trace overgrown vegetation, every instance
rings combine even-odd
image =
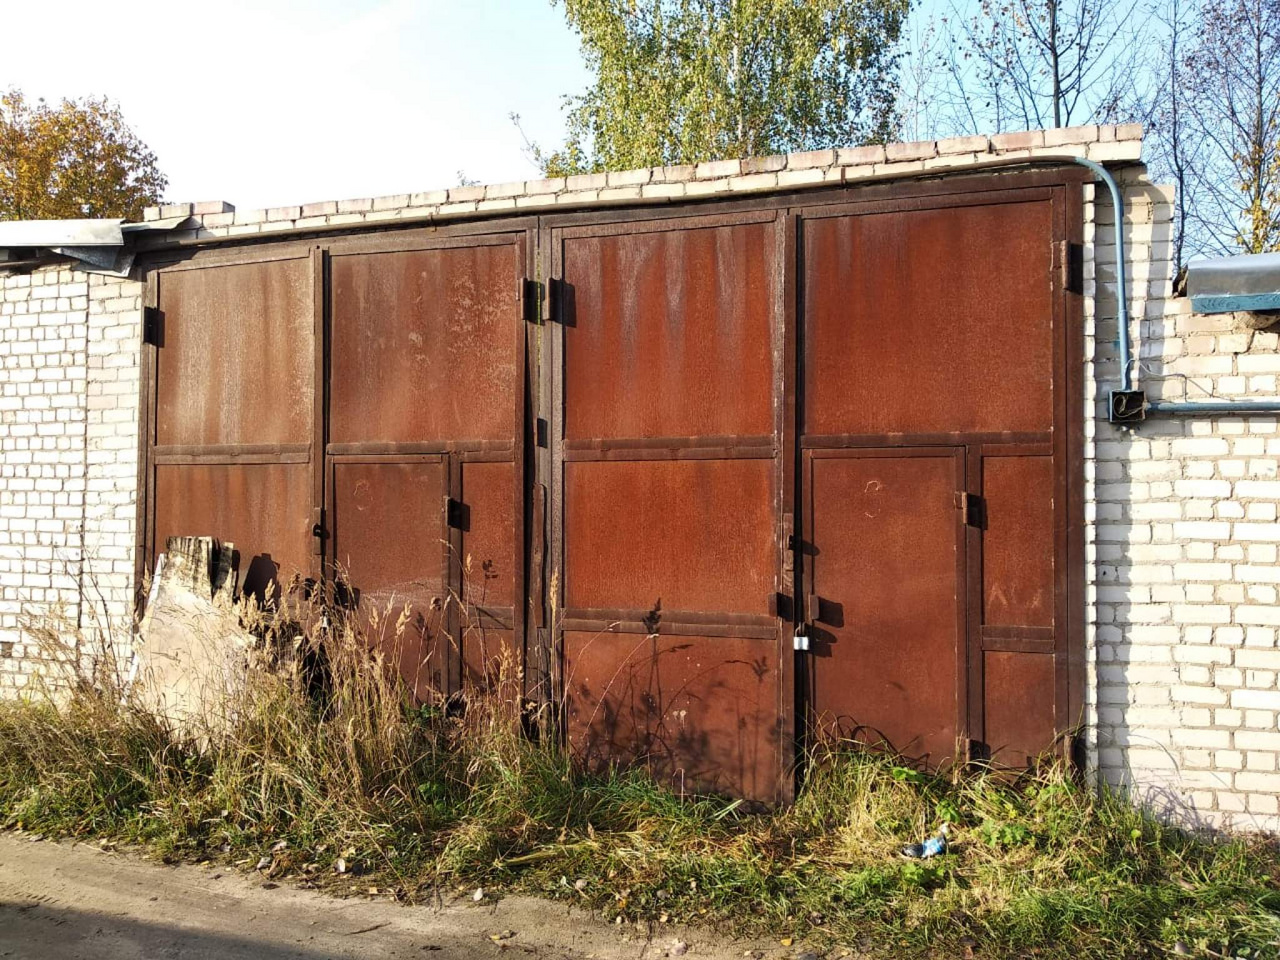
[[[793,807],[756,815],[725,799],[678,799],[637,771],[595,776],[576,770],[561,749],[521,736],[517,708],[501,693],[473,697],[464,712],[412,706],[399,682],[350,625],[293,633],[269,624],[243,692],[199,730],[179,730],[141,708],[107,668],[63,691],[0,704],[0,824],[46,834],[136,842],[168,860],[216,859],[342,893],[418,900],[436,891],[517,889],[591,905],[624,922],[712,921],[834,950],[890,955],[1132,957],[1182,953],[1210,957],[1276,957],[1280,940],[1280,860],[1269,838],[1211,839],[1169,829],[1112,795],[1100,796],[1054,764],[1016,781],[978,770],[933,778],[886,758],[832,746],[814,756],[806,786]],[[944,821],[951,823],[952,851],[930,861],[906,861],[898,850]],[[70,668],[90,660],[82,646],[53,657]],[[322,645],[323,684],[305,666]]]

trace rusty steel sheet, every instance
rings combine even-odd
[[[450,648],[447,636],[446,602],[449,598],[444,549],[444,498],[446,490],[446,469],[440,458],[420,458],[411,462],[338,460],[331,465],[331,521],[333,578],[346,585],[348,597],[371,641],[394,661],[421,701],[449,688]]]
[[[464,462],[461,467],[462,483],[462,498],[466,508],[466,518],[462,536],[462,582],[461,597],[466,604],[484,610],[503,609],[509,615],[514,602],[515,525],[514,508],[514,465],[507,462]]]
[[[984,658],[985,744],[992,763],[1002,767],[1022,768],[1053,745],[1055,733],[1055,657],[1048,653],[985,651]]]
[[[983,494],[986,507],[985,528],[983,535],[983,625],[1053,627],[1055,602],[1053,460],[1047,456],[988,456],[983,458]]]
[[[575,757],[592,769],[603,770],[613,763],[637,762],[646,766],[660,782],[679,792],[722,793],[770,803],[778,798],[781,779],[778,661],[776,642],[735,638],[571,632],[565,634],[568,740]]]
[[[962,461],[952,452],[913,451],[920,455],[861,455],[809,458],[812,550],[811,562],[813,651],[812,710],[818,731],[888,748],[936,767],[952,760],[960,732],[957,696],[961,601],[959,585],[961,530],[955,499]]]
[[[804,433],[812,435],[864,435],[1047,431],[1053,427],[1053,364],[1052,208],[1048,200],[875,213],[808,220],[804,232]]]
[[[306,259],[289,259],[162,273],[158,291],[162,345],[156,352],[156,409],[155,442],[162,446],[299,444],[311,442],[315,366],[311,263]]]
[[[770,435],[773,431],[773,377],[772,334],[776,262],[774,225],[768,222],[578,238],[565,241],[564,272],[570,314],[565,341],[565,435],[567,439]]]
[[[566,464],[565,589],[567,616],[580,609],[680,611],[768,616],[777,565],[776,521],[774,511],[774,462],[766,459],[732,460],[577,461]]]
[[[522,429],[514,421],[518,368],[512,325],[518,321],[516,293],[522,265],[517,244],[505,244],[335,256],[331,260],[331,365],[330,441],[335,443],[511,440]]]
[[[210,536],[233,544],[238,555],[238,587],[244,594],[257,596],[260,601],[274,599],[295,575],[309,576],[312,570],[311,503],[309,464],[160,464],[154,469],[155,508],[154,545],[160,551],[170,536]]]
[[[510,699],[520,691],[521,658],[514,642],[514,634],[512,630],[491,626],[482,621],[465,625],[461,632],[462,662],[462,691],[469,693],[497,691]]]

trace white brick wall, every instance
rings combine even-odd
[[[1106,781],[1130,788],[1154,806],[1185,822],[1280,830],[1280,708],[1277,585],[1280,436],[1275,417],[1154,416],[1133,430],[1107,424],[1105,394],[1116,385],[1115,217],[1105,187],[1087,190],[1086,235],[1088,406],[1086,460],[1090,684],[1089,731],[1094,760]],[[1277,333],[1237,331],[1233,316],[1194,316],[1186,299],[1171,299],[1172,190],[1148,183],[1140,167],[1124,170],[1124,233],[1129,249],[1131,332],[1138,342],[1136,382],[1152,399],[1276,397],[1280,360]]]
[[[33,643],[22,625],[31,619],[57,618],[91,636],[108,626],[126,638],[133,577],[132,550],[136,505],[140,334],[140,289],[137,283],[82,274],[65,267],[51,267],[30,273],[0,277],[0,692],[25,685],[39,665]]]

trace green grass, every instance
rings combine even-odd
[[[510,702],[498,695],[475,699],[462,719],[410,707],[385,668],[349,633],[327,639],[332,676],[331,692],[318,699],[287,665],[258,663],[236,703],[196,733],[180,734],[101,678],[57,695],[0,703],[0,824],[55,835],[134,842],[169,860],[220,859],[252,867],[266,856],[274,879],[288,877],[343,893],[379,892],[414,901],[441,889],[517,890],[594,905],[609,919],[722,922],[738,930],[843,950],[886,955],[1096,957],[1199,956],[1280,956],[1280,861],[1274,841],[1263,837],[1209,838],[1166,827],[1113,794],[1097,794],[1055,764],[1015,781],[978,770],[934,778],[897,766],[888,758],[833,746],[812,757],[811,774],[794,806],[755,815],[722,798],[678,799],[637,771],[592,775],[575,768],[562,750],[521,737]],[[896,851],[945,819],[952,824],[952,853],[924,863],[903,860]]]

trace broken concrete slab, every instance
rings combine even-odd
[[[201,735],[220,728],[228,718],[235,695],[243,689],[250,650],[255,638],[241,626],[234,604],[234,546],[208,537],[170,537],[164,554],[157,558],[157,567],[147,607],[139,628],[136,677],[132,692],[145,707],[186,733]]]

